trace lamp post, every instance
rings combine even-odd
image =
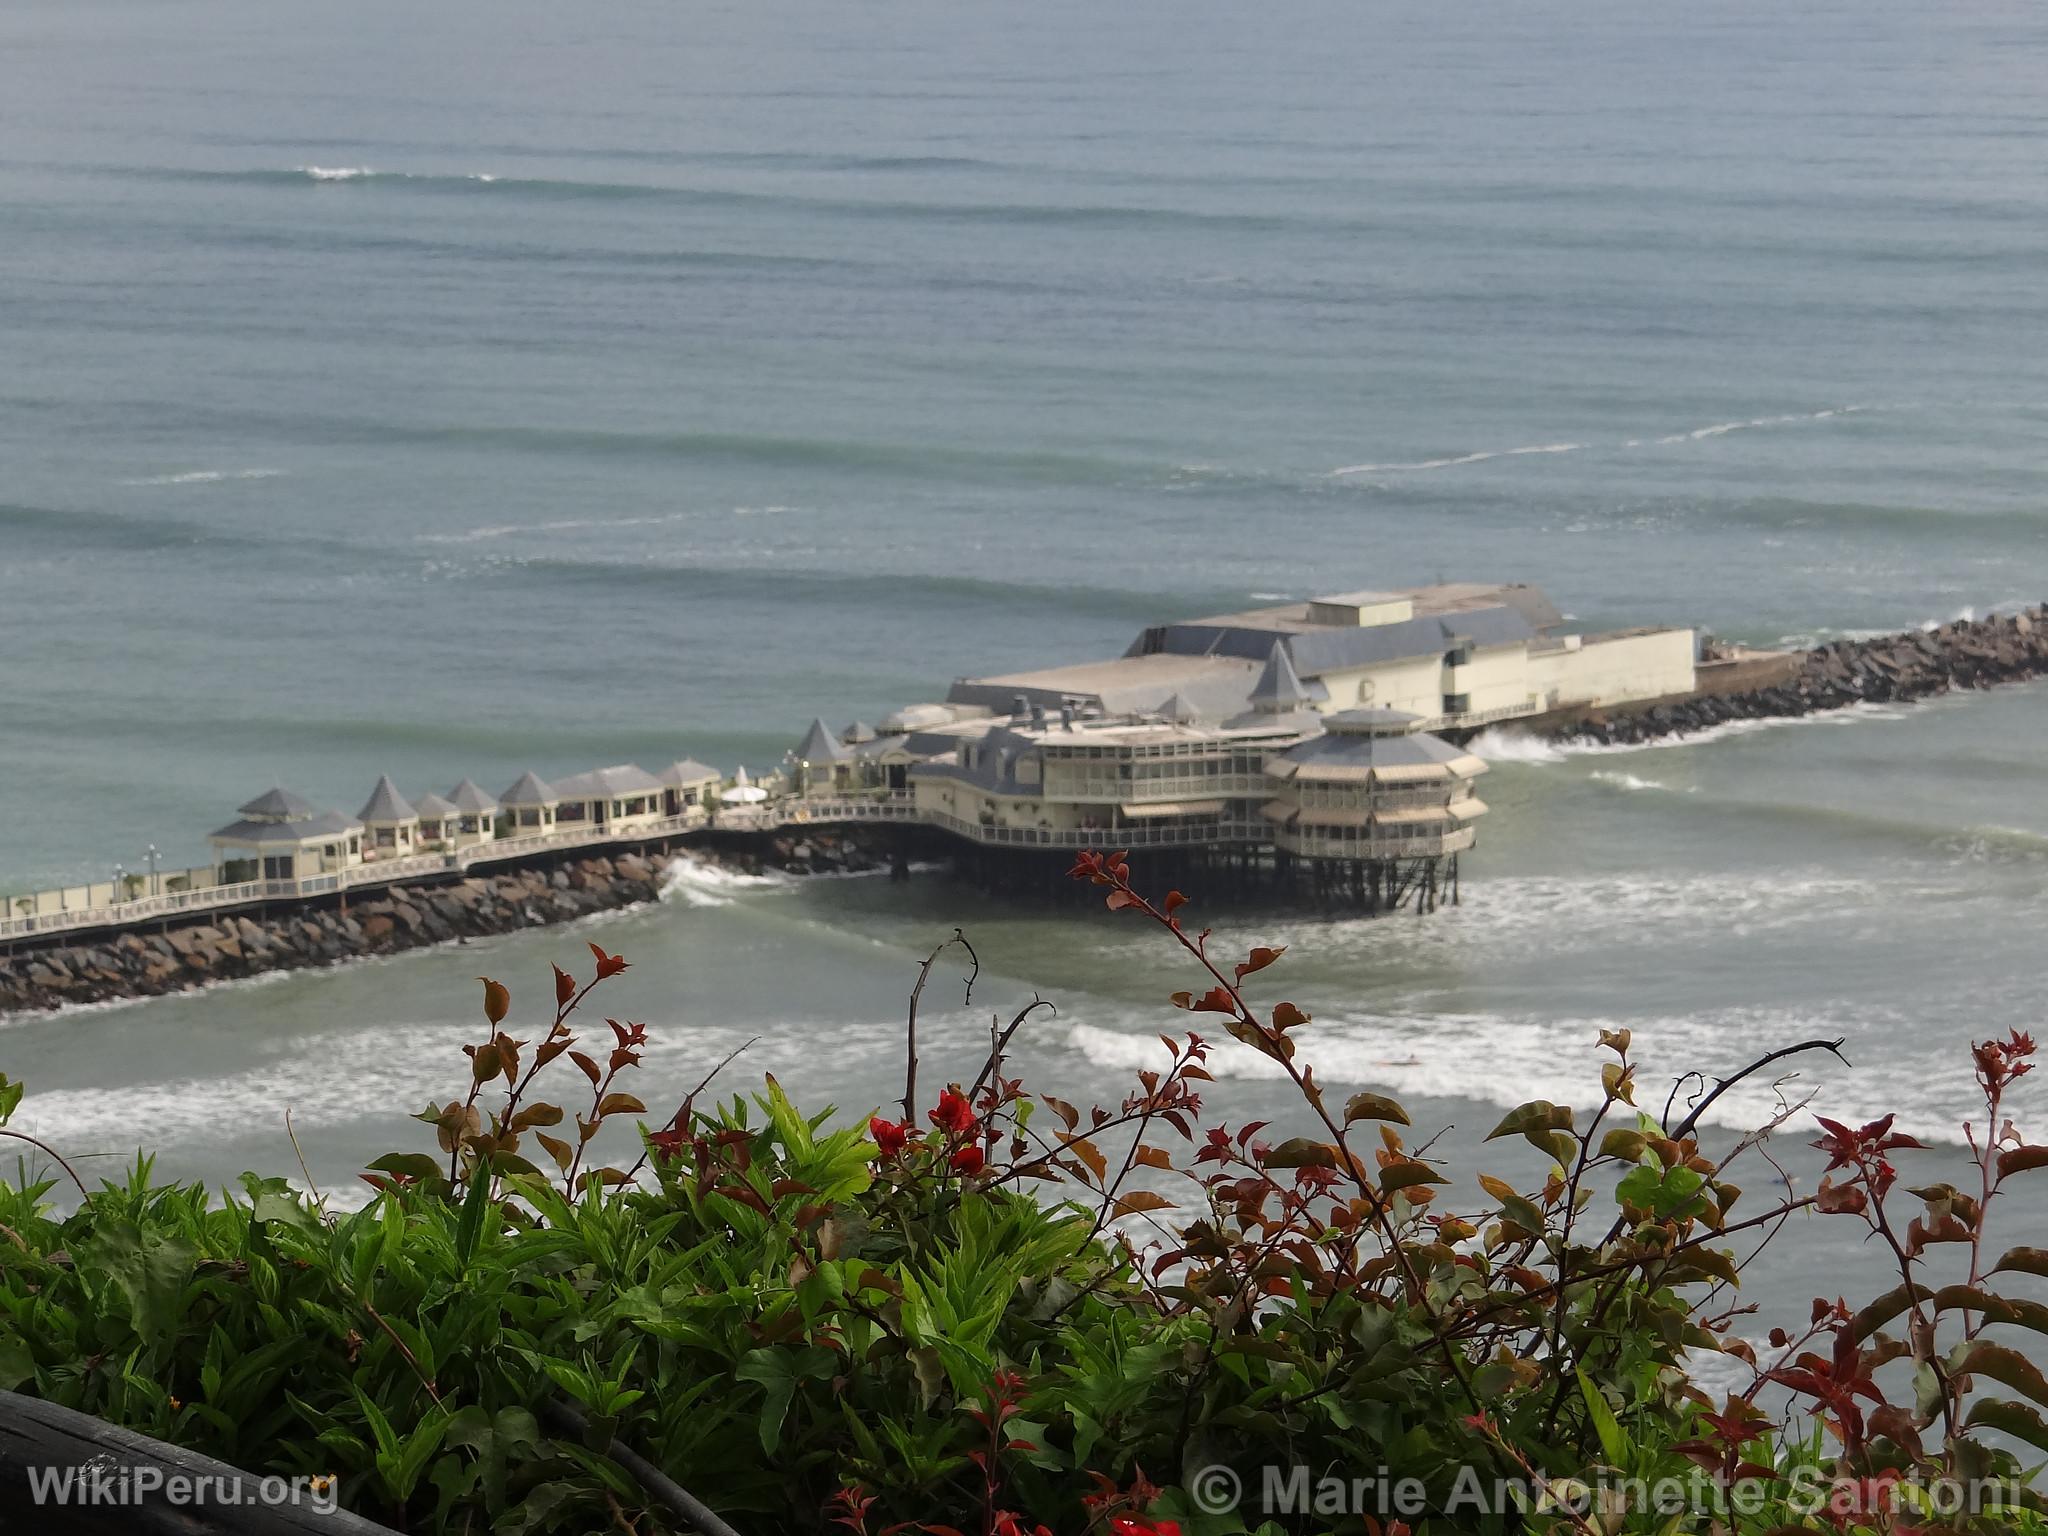
[[[110,905],[118,905],[121,900],[122,884],[125,872],[123,865],[117,863],[113,870],[113,879]]]
[[[150,875],[150,895],[155,896],[161,893],[158,879],[159,851],[154,844],[149,844],[146,854]]]

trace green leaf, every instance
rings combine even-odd
[[[2036,1247],[2020,1246],[2007,1250],[1988,1273],[2016,1272],[2048,1277],[2048,1250]]]
[[[1372,1092],[1359,1092],[1347,1101],[1345,1118],[1347,1124],[1363,1120],[1379,1120],[1405,1125],[1412,1124],[1409,1115],[1399,1103],[1391,1098]]]
[[[1603,1452],[1610,1467],[1619,1470],[1626,1469],[1629,1453],[1629,1443],[1606,1399],[1583,1370],[1576,1371],[1580,1391]]]
[[[80,1265],[109,1279],[127,1300],[130,1325],[145,1342],[153,1342],[167,1333],[179,1314],[185,1285],[192,1275],[197,1250],[191,1239],[138,1228],[132,1221],[116,1220],[103,1223],[93,1241],[79,1252]]]
[[[36,1370],[33,1355],[27,1341],[18,1335],[10,1333],[0,1337],[0,1391],[15,1391],[22,1383],[32,1380]]]
[[[1329,1145],[1306,1138],[1296,1137],[1286,1140],[1267,1154],[1263,1164],[1270,1168],[1332,1167],[1337,1165],[1337,1155]]]
[[[1997,1399],[1981,1399],[1972,1407],[1965,1424],[1966,1428],[1987,1427],[2027,1442],[2043,1450],[2048,1450],[2048,1419],[2044,1419],[2041,1413],[2023,1404]]]
[[[1947,1364],[1951,1376],[1964,1374],[1987,1376],[2032,1398],[2036,1402],[2048,1406],[2048,1377],[2044,1377],[2040,1369],[2016,1351],[2003,1345],[1980,1339],[1957,1346],[1950,1352]]]

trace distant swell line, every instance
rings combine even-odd
[[[1578,451],[1587,445],[1569,442],[1526,446],[1503,450],[1479,451],[1457,456],[1403,463],[1375,463],[1343,467],[1329,472],[1331,478],[1371,473],[1423,471],[1467,465],[1497,458],[1536,455],[1560,454]]]
[[[1811,422],[1819,422],[1885,408],[1872,405],[1849,405],[1814,411],[1722,422],[1648,439],[1630,439],[1617,445],[1620,451],[1710,440],[1741,431]],[[1566,442],[1525,446],[1501,450],[1485,450],[1417,461],[1368,463],[1342,467],[1328,472],[1327,478],[1334,479],[1365,474],[1423,472],[1465,466],[1502,458],[1576,452],[1594,445],[1575,442]]]

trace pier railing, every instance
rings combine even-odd
[[[705,810],[695,807],[677,816],[506,837],[434,852],[370,860],[361,864],[291,879],[265,879],[218,883],[216,871],[205,867],[133,877],[150,888],[126,895],[127,884],[104,883],[14,898],[0,914],[0,941],[50,933],[132,925],[154,919],[239,907],[270,900],[296,900],[347,891],[371,891],[408,881],[459,875],[474,867],[556,850],[627,845],[677,835],[707,825]]]

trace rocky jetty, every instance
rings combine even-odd
[[[723,838],[714,833],[692,843],[690,853],[698,861],[746,875],[759,875],[775,872],[797,876],[874,873],[891,867],[891,852],[874,838],[857,829],[846,831],[816,831],[804,833],[779,833],[763,836],[744,834]]]
[[[174,925],[0,956],[0,1013],[164,994],[271,971],[329,965],[355,958],[558,923],[658,899],[668,858],[624,854],[573,859],[550,868],[529,868],[480,875],[447,884],[393,889],[340,906],[280,908],[263,916],[219,914],[210,922]]]
[[[1553,732],[1554,739],[1628,745],[1703,730],[1740,720],[1796,717],[1858,704],[1914,701],[1961,689],[1973,689],[2036,678],[2048,672],[2048,603],[2034,608],[1871,639],[1836,641],[1799,654],[1796,667],[1782,683],[1757,689],[1664,702],[1639,711],[1595,714]]]

